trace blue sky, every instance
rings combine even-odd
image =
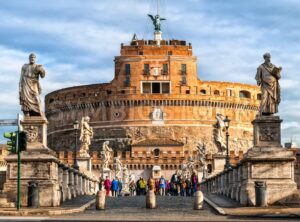
[[[107,82],[113,78],[113,62],[114,56],[119,54],[120,43],[128,43],[135,32],[139,38],[152,39],[152,25],[146,14],[156,12],[154,0],[43,0],[0,0],[0,119],[7,118],[14,118],[20,110],[18,103],[18,83],[21,66],[26,63],[30,52],[34,52],[38,55],[37,62],[45,66],[47,73],[46,79],[42,80],[43,95],[57,89],[70,86],[85,84]],[[174,38],[187,40],[193,44],[193,52],[198,58],[198,66],[199,78],[206,80],[212,80],[236,82],[255,84],[254,77],[258,65],[263,62],[262,54],[268,51],[272,54],[272,63],[283,66],[283,76],[281,81],[282,93],[282,102],[280,106],[280,115],[284,120],[283,127],[283,143],[292,137],[300,145],[300,105],[297,100],[300,93],[298,69],[300,58],[300,25],[299,21],[300,9],[300,0],[254,0],[250,1],[232,0],[162,0],[160,8],[162,17],[166,17],[167,21],[162,25],[163,36],[168,39]]]

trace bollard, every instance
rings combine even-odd
[[[157,208],[156,207],[156,198],[155,194],[153,190],[149,190],[147,193],[146,198],[146,208],[151,209]]]
[[[96,210],[104,210],[105,208],[105,200],[106,194],[105,190],[101,190],[97,192],[96,197]]]
[[[199,210],[202,209],[203,205],[203,198],[204,200],[203,195],[203,193],[201,191],[197,191],[195,195],[194,204],[194,208],[195,210]]]
[[[266,207],[267,205],[267,198],[266,183],[262,181],[255,181],[255,194],[256,206],[259,207]]]

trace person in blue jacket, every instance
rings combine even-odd
[[[111,184],[111,186],[112,196],[113,196],[117,197],[119,188],[119,185],[118,178],[117,178],[113,179],[113,180]]]

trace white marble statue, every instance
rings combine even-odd
[[[89,125],[90,117],[86,116],[87,117],[83,117],[81,123],[81,127],[80,138],[79,138],[82,143],[82,145],[80,149],[80,156],[89,156],[88,151],[89,153],[89,147],[91,143],[91,139],[93,138],[93,128]]]
[[[155,121],[162,121],[164,118],[164,114],[162,110],[160,109],[162,108],[156,107],[155,107],[152,113],[152,120]]]
[[[122,179],[124,189],[122,189],[126,192],[129,192],[129,182],[131,181],[130,178],[130,173],[128,167],[125,165],[124,165],[122,170],[123,172],[123,181]]]
[[[110,141],[105,141],[103,144],[101,153],[102,157],[102,161],[103,165],[102,168],[105,169],[109,169],[109,167],[108,167],[111,157],[111,153],[114,151],[108,146],[109,142]]]
[[[201,143],[199,143],[197,147],[199,161],[201,166],[202,164],[202,167],[205,163],[205,159],[206,151],[205,145]]]
[[[43,116],[43,113],[41,107],[41,102],[39,97],[41,93],[41,87],[39,81],[39,77],[44,78],[45,76],[45,71],[42,66],[43,65],[39,65],[35,64],[36,57],[33,53],[29,55],[29,62],[28,64],[24,64],[21,70],[21,73],[19,85],[19,97],[21,108],[25,116]]]
[[[216,126],[217,134],[216,132],[215,138],[216,142],[220,145],[221,151],[222,152],[224,152],[226,149],[226,131],[225,122],[224,124],[225,117],[221,114],[217,113],[216,117],[217,121]]]
[[[115,168],[115,177],[117,177],[119,179],[123,178],[121,176],[121,175],[123,167],[123,165],[121,161],[120,161],[118,157],[115,157],[115,164],[114,162]]]
[[[277,113],[278,113],[278,108],[280,101],[280,89],[279,80],[281,77],[281,72],[282,68],[281,67],[277,67],[271,63],[271,57],[270,53],[265,53],[263,56],[265,62],[262,64],[257,68],[257,72],[255,78],[257,82],[257,85],[261,87],[262,96],[261,97],[260,111],[260,115],[271,115]]]

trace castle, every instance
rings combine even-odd
[[[232,161],[252,146],[253,136],[253,129],[251,121],[255,119],[259,106],[259,102],[261,95],[258,87],[246,84],[229,82],[205,81],[201,80],[201,70],[197,70],[197,58],[193,53],[192,44],[181,40],[162,40],[161,32],[156,30],[154,40],[139,40],[135,34],[129,45],[121,44],[120,54],[114,58],[115,66],[114,79],[109,83],[103,83],[71,87],[57,90],[46,95],[45,102],[45,113],[49,122],[48,129],[48,146],[58,152],[61,160],[71,161],[75,142],[74,120],[80,120],[85,116],[89,116],[91,125],[94,129],[94,137],[90,146],[93,169],[97,171],[101,164],[100,152],[104,141],[109,141],[111,146],[115,153],[130,170],[136,170],[141,174],[150,172],[155,165],[158,165],[167,176],[173,171],[180,168],[181,163],[186,162],[189,156],[194,157],[196,148],[199,143],[205,144],[207,150],[208,164],[207,168],[210,173],[223,169],[224,163],[224,131],[216,119],[217,115],[226,116],[231,120],[229,131],[230,136],[229,145]]]

